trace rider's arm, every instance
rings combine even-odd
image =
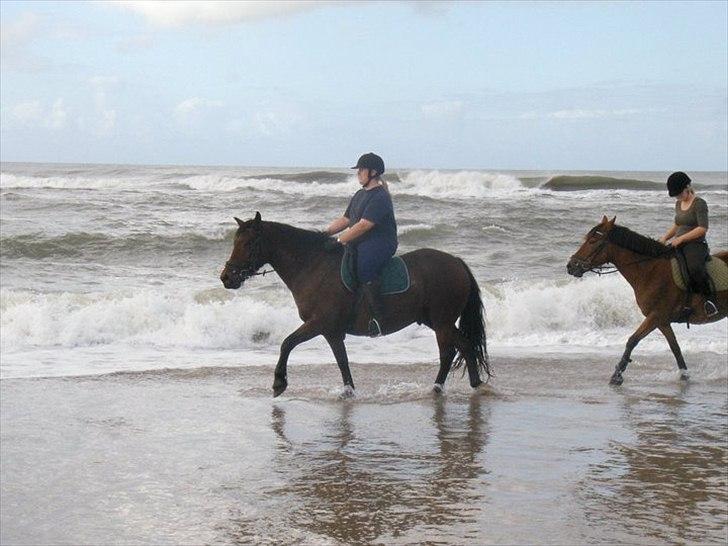
[[[679,246],[688,242],[698,239],[705,236],[707,232],[707,228],[699,226],[694,228],[690,231],[672,240],[672,246]]]
[[[672,238],[675,234],[678,228],[677,224],[673,224],[673,226],[660,238],[660,242],[665,243]]]
[[[374,223],[366,219],[362,219],[358,222],[348,230],[338,237],[339,243],[346,244],[352,241],[366,233],[368,231],[372,229],[375,225]]]
[[[349,224],[349,220],[346,216],[342,216],[331,223],[325,230],[327,234],[332,235],[338,233],[346,228]]]

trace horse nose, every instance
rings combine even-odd
[[[220,276],[220,278],[221,282],[225,285],[227,283],[228,279],[228,274],[224,271],[223,271]]]

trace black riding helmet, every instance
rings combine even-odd
[[[353,169],[366,168],[375,171],[377,176],[381,176],[385,171],[385,167],[384,162],[382,158],[376,154],[371,152],[365,154],[361,156],[354,167],[350,167]]]
[[[688,175],[683,172],[678,171],[673,173],[668,177],[667,182],[667,187],[670,197],[675,197],[681,193],[685,188],[691,184],[691,180]]]

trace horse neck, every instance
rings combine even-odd
[[[615,244],[611,244],[610,255],[610,260],[632,287],[636,289],[653,270],[661,265],[662,260],[658,258],[653,258],[619,246]]]
[[[299,279],[305,278],[307,269],[318,254],[295,244],[295,237],[290,236],[294,233],[294,229],[282,224],[273,225],[264,223],[263,234],[268,244],[268,262],[291,291],[295,292]],[[291,228],[288,234],[286,228]]]

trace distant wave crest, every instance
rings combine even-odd
[[[586,175],[560,175],[550,178],[541,188],[557,191],[601,190],[648,190],[659,191],[664,190],[664,185],[660,183],[650,181],[631,179],[623,179],[604,176]]]

